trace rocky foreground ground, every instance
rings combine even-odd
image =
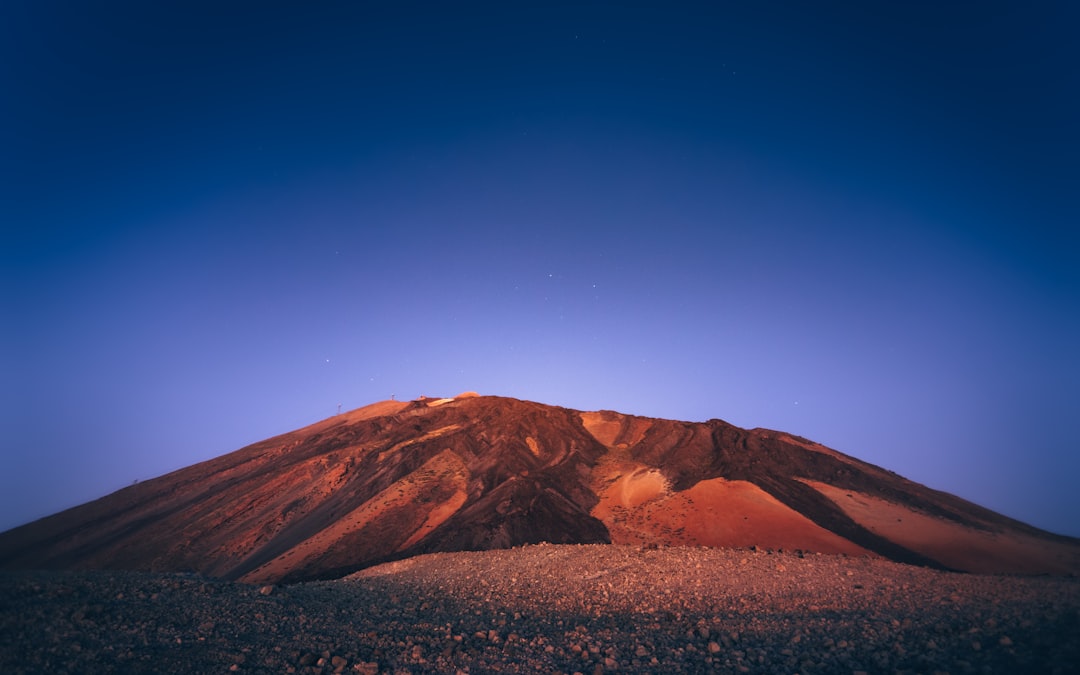
[[[1080,672],[1080,579],[1000,577],[948,573],[872,559],[748,550],[537,545],[503,551],[429,555],[380,566],[338,581],[260,587],[182,575],[86,572],[0,572],[0,673],[201,673],[224,672],[299,673],[529,673],[670,672],[705,673]]]

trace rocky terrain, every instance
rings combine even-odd
[[[743,549],[598,545],[537,545],[497,551],[429,554],[372,567],[340,580],[261,586],[174,573],[76,571],[0,572],[0,671],[7,673],[166,673],[213,672],[312,673],[657,673],[893,673],[1076,672],[1080,661],[1080,580],[1067,577],[1024,577],[959,574],[864,557]]]
[[[900,562],[979,573],[1080,574],[1080,541],[1040,530],[808,440],[784,432],[740,428],[722,421],[684,422],[627,415],[611,411],[585,412],[513,399],[467,393],[451,398],[379,402],[139,484],[0,534],[0,569],[105,570],[188,572],[259,585],[337,578],[372,565],[425,553],[499,549],[541,542],[802,549],[821,553],[877,556]]]

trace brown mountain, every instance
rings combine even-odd
[[[381,561],[427,552],[505,548],[526,543],[633,543],[665,545],[747,546],[886,557],[897,561],[964,571],[1071,574],[1080,571],[1080,540],[1050,534],[801,438],[767,429],[744,430],[719,420],[694,423],[631,416],[608,411],[583,412],[512,399],[465,394],[455,398],[377,403],[124,489],[97,500],[0,534],[0,567],[118,569],[186,571],[256,583],[335,577]]]

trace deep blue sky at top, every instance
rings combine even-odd
[[[748,3],[62,2],[11,0],[0,11],[0,528],[12,526],[125,486],[376,400],[481,391],[567,406],[786,429],[1045,528],[1080,536],[1079,455],[1074,427],[1080,401],[1080,241],[1080,64],[1078,11],[1073,3],[752,2]]]

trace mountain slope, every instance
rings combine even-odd
[[[380,402],[122,490],[95,501],[0,534],[0,567],[183,570],[256,583],[336,577],[381,561],[427,552],[505,548],[526,543],[622,543],[764,547],[876,556],[927,566],[980,572],[1073,573],[1080,570],[1080,541],[1044,532],[806,440],[776,431],[740,429],[719,420],[693,423],[630,416],[608,411],[583,412],[506,398],[463,395],[455,398]]]

